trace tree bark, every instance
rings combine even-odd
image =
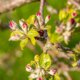
[[[10,11],[16,8],[21,6],[22,5],[26,4],[27,3],[35,2],[36,1],[40,1],[38,0],[0,0],[0,14],[6,12]]]

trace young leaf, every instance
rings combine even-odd
[[[54,80],[61,80],[59,75],[58,74],[57,72],[54,76]]]
[[[46,27],[48,36],[51,37],[51,25],[47,25]]]
[[[36,42],[35,37],[39,35],[37,31],[35,29],[31,29],[28,33],[29,34],[27,34],[31,41],[34,46]]]
[[[28,41],[28,38],[21,40],[20,45],[20,46],[23,51],[23,48],[27,45]]]
[[[27,22],[29,26],[32,24],[34,24],[35,19],[35,15],[33,15],[29,17],[26,22]]]
[[[10,39],[8,40],[15,41],[20,40],[20,39],[23,35],[21,31],[19,30],[15,30],[17,31],[13,31],[10,36]]]
[[[55,33],[53,33],[50,38],[50,40],[52,43],[61,42],[63,39],[63,37]]]
[[[35,38],[31,36],[32,37],[29,37],[33,45],[37,44],[36,43],[36,42]]]
[[[59,15],[59,19],[62,20],[66,18],[67,14],[64,10],[60,10]]]
[[[51,65],[51,59],[49,55],[49,54],[42,53],[40,57],[40,62],[39,62],[41,67],[45,69],[46,71]]]

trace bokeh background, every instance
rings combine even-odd
[[[10,30],[8,24],[10,20],[13,20],[17,22],[18,24],[18,20],[23,18],[26,19],[30,16],[30,15],[35,14],[38,12],[39,8],[39,2],[31,2],[33,3],[26,4],[20,7],[15,9],[16,10],[11,11],[1,14],[0,15],[0,80],[28,80],[28,75],[30,74],[26,72],[25,68],[26,64],[30,62],[33,58],[35,54],[35,53],[28,48],[26,47],[22,52],[19,45],[19,42],[16,42],[8,41],[10,36],[11,31]],[[51,6],[59,11],[61,9],[66,6],[66,0],[47,0],[47,1]],[[58,21],[58,15],[56,14],[52,14],[51,17],[51,19],[49,23],[50,24],[52,25],[52,31],[54,31],[55,24],[54,24],[57,19]],[[72,77],[72,80],[80,80],[80,72],[74,71],[73,72],[69,72]],[[70,45],[70,47],[74,47],[75,46],[75,42],[76,43],[80,40],[80,36],[77,36],[77,34],[73,37],[75,38],[71,38],[74,40],[71,40]],[[38,45],[36,44],[35,48],[37,49],[38,53],[41,53],[42,51]],[[44,16],[47,16],[45,15],[50,14],[47,10],[45,6],[44,9]]]

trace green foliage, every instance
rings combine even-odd
[[[51,66],[51,59],[49,55],[49,54],[42,53],[40,57],[40,66],[46,70]]]
[[[63,41],[63,37],[57,34],[58,33],[53,33],[50,38],[50,41],[53,43],[59,42]]]
[[[31,29],[28,33],[27,35],[30,39],[33,45],[35,45],[36,42],[35,37],[39,35],[37,31],[35,29]]]
[[[24,39],[20,42],[20,46],[22,50],[23,50],[25,46],[26,46],[28,42],[28,38],[25,39]]]

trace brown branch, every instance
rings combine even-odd
[[[76,2],[76,0],[67,0],[74,5],[79,9],[80,9],[80,3]]]
[[[21,6],[22,5],[26,4],[27,3],[35,2],[36,1],[40,1],[38,0],[9,0],[3,1],[5,0],[0,0],[0,14],[6,12],[10,11],[16,8]]]
[[[44,25],[44,21],[43,12],[45,0],[41,0],[40,5],[40,10],[39,10],[41,14],[42,24],[43,25]]]
[[[59,12],[54,8],[47,2],[45,2],[46,7],[47,11],[51,14],[57,14]]]

